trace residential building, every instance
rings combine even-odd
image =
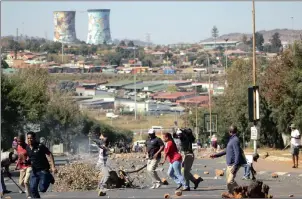
[[[207,50],[213,49],[219,47],[228,48],[235,47],[241,42],[237,41],[227,41],[229,42],[223,41],[217,41],[215,42],[202,42],[200,43],[206,51]]]

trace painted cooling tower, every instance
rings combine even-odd
[[[88,29],[87,44],[93,44],[95,45],[107,43],[111,43],[110,23],[109,22],[110,9],[96,9],[94,10],[88,10]]]
[[[77,41],[76,37],[75,24],[75,16],[76,12],[74,11],[56,11],[52,14],[54,14],[54,41],[56,42],[69,43],[73,43]]]

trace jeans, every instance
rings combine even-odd
[[[194,177],[191,173],[191,169],[194,161],[194,155],[193,153],[189,153],[187,154],[183,154],[184,159],[183,162],[183,173],[186,185],[187,186],[189,187],[190,181],[194,183],[196,181]]]
[[[249,178],[250,178],[251,166],[252,165],[248,163],[244,165],[244,177]]]
[[[103,189],[105,185],[106,187],[107,183],[107,182],[110,177],[109,168],[106,163],[107,163],[107,160],[103,160],[103,161],[98,162],[97,167],[101,170],[102,174],[102,176],[99,182],[99,189]]]
[[[4,180],[4,174],[5,173],[1,172],[1,183],[3,192],[7,190]]]
[[[156,171],[155,171],[158,166],[158,165],[160,161],[160,159],[151,159],[153,160],[148,160],[147,165],[147,172],[152,181],[152,184],[159,183],[161,182],[161,180],[158,175]]]
[[[180,161],[176,161],[172,163],[171,162],[168,170],[168,175],[174,180],[176,184],[181,185],[182,185],[185,190],[187,188],[186,184],[184,180],[184,178],[181,174],[181,163]]]
[[[32,198],[41,198],[39,194],[39,191],[44,193],[45,192],[46,192],[53,178],[52,174],[48,171],[44,170],[38,171],[34,171],[32,170],[30,174],[30,190],[31,194],[30,194]]]

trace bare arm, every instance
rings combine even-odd
[[[48,154],[46,154],[46,156],[51,166],[51,168],[55,168],[55,163],[53,154],[51,152]]]

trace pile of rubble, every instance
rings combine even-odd
[[[79,191],[94,190],[96,189],[98,184],[99,178],[101,174],[95,169],[95,165],[91,164],[92,163],[77,162],[73,162],[73,163],[62,166],[59,167],[58,172],[55,177],[55,183],[53,187],[53,191],[60,192],[75,191],[75,190]]]
[[[95,168],[97,156],[80,155],[69,158],[70,164],[67,164],[58,168],[58,172],[55,177],[56,181],[52,190],[58,192],[77,191],[82,191],[93,190],[97,189],[98,183],[101,176],[101,172]],[[110,158],[107,163],[111,171],[116,171],[109,173],[114,175],[113,179],[117,177],[116,174],[119,175],[119,170],[127,172],[136,170],[143,167],[146,163],[145,155],[141,154],[127,154],[112,154]],[[143,169],[138,172],[131,173],[128,176],[134,186],[142,188],[146,186],[148,182],[147,177],[146,169]],[[161,175],[161,171],[159,171],[159,175],[162,177],[165,175]]]
[[[253,181],[247,186],[238,186],[234,188],[233,194],[231,194],[227,192],[222,193],[222,198],[271,198],[274,196],[270,195],[269,196],[269,191],[270,187],[262,182],[263,181]]]

